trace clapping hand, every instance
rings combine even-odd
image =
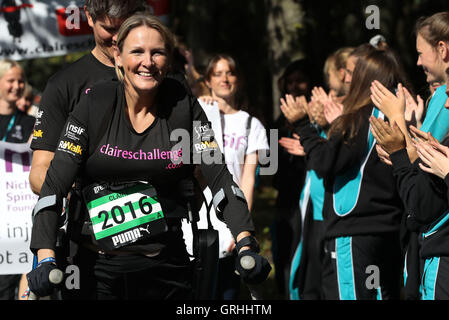
[[[413,137],[417,143],[428,142],[433,142],[438,143],[438,140],[432,136],[432,135],[429,130],[429,132],[425,132],[416,128],[415,126],[411,125],[410,126],[410,131]]]
[[[299,137],[297,134],[292,134],[293,138],[283,137],[279,140],[279,144],[289,153],[296,156],[304,156],[306,155],[304,151],[304,149],[300,142]]]
[[[312,98],[322,104],[323,104],[329,101],[332,101],[332,98],[330,94],[328,95],[322,87],[314,87],[312,90]]]
[[[312,96],[312,101],[308,104],[309,118],[317,124],[322,128],[326,127],[328,123],[324,114],[324,108],[323,104],[319,102],[315,99]]]
[[[343,113],[343,105],[339,103],[337,103],[331,100],[328,100],[324,105],[324,115],[326,119],[326,121],[330,124]]]
[[[280,109],[286,118],[291,124],[303,118],[307,115],[307,102],[305,96],[296,97],[296,98],[289,94],[288,93],[285,97],[280,99],[281,103]]]
[[[382,162],[390,166],[392,166],[392,163],[390,159],[389,155],[380,145],[376,143],[375,147],[377,152],[378,156]]]
[[[449,172],[449,148],[440,144],[440,143],[434,141],[428,142],[421,142],[416,144],[417,152],[419,157],[422,161],[422,163],[419,163],[420,168],[424,171],[435,175],[443,179],[446,177]]]
[[[406,147],[406,141],[404,135],[396,123],[394,122],[392,126],[391,126],[386,122],[371,115],[370,119],[371,127],[371,131],[378,144],[379,144],[386,153],[391,154]]]
[[[372,82],[371,88],[371,99],[375,106],[386,115],[389,119],[393,119],[397,117],[404,117],[405,111],[406,100],[402,85],[398,83],[397,93],[396,95],[391,92],[380,83],[380,82],[376,80]]]
[[[408,90],[407,90],[404,86],[403,91],[405,95],[405,99],[406,103],[405,108],[405,119],[408,124],[416,124],[414,125],[420,126],[424,110],[424,101],[418,94],[417,97],[417,101],[414,100],[414,99]]]

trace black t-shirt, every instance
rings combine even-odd
[[[155,187],[162,210],[167,218],[173,218],[179,222],[179,218],[186,215],[187,207],[185,198],[180,195],[179,181],[193,177],[194,163],[192,157],[209,151],[221,154],[217,144],[209,143],[202,144],[202,148],[194,147],[194,143],[201,143],[193,140],[196,132],[204,131],[204,125],[208,120],[197,100],[187,92],[180,82],[172,79],[165,79],[159,88],[156,119],[147,129],[139,133],[134,130],[125,111],[124,87],[116,81],[98,84],[82,95],[80,103],[70,115],[60,137],[57,149],[41,190],[40,199],[54,194],[58,198],[57,205],[38,214],[34,220],[31,249],[54,248],[57,225],[57,214],[60,210],[61,200],[67,193],[76,177],[81,176],[84,187],[94,182],[101,184],[141,180],[148,181]],[[223,211],[223,216],[234,236],[245,230],[255,231],[245,201],[241,201],[234,194],[233,188],[237,188],[224,162],[217,164],[209,164],[201,162],[200,167],[214,195],[222,189],[226,195],[227,205]],[[160,238],[152,241],[170,242],[179,245],[183,242],[182,235],[177,227],[170,234],[170,240]],[[176,129],[188,129],[188,138],[181,143],[177,140],[172,141],[171,136]],[[181,155],[183,163],[173,164]],[[201,128],[191,123],[198,120]]]
[[[63,128],[69,114],[79,102],[81,95],[85,91],[98,81],[116,78],[115,69],[105,65],[99,61],[90,53],[58,72],[50,78],[43,93],[35,126],[34,134],[31,146],[32,150],[45,150],[54,152],[57,146],[60,134]]]
[[[35,123],[35,118],[26,114],[23,112],[18,110],[15,114],[9,115],[0,115],[0,140],[1,142],[7,133],[6,142],[17,143],[22,143],[27,142],[29,138],[33,131],[34,121]],[[7,130],[11,122],[12,125],[9,131]],[[10,121],[15,117],[13,122]]]

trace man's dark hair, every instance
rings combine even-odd
[[[91,16],[94,22],[99,18],[106,16],[110,18],[126,18],[137,12],[139,12],[147,10],[147,5],[145,0],[129,0],[125,1],[121,0],[85,0],[86,11],[87,10]]]

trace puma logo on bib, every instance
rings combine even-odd
[[[112,237],[112,241],[114,246],[120,245],[124,245],[135,241],[139,239],[142,236],[138,228],[136,228],[131,230]]]

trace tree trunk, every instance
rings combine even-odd
[[[273,119],[276,119],[280,114],[279,103],[280,95],[277,83],[278,80],[289,63],[297,59],[304,58],[304,49],[302,45],[305,41],[301,41],[305,30],[304,23],[304,12],[302,7],[298,0],[266,0],[267,11],[268,19],[267,28],[269,40],[269,61],[271,66],[273,95]]]

